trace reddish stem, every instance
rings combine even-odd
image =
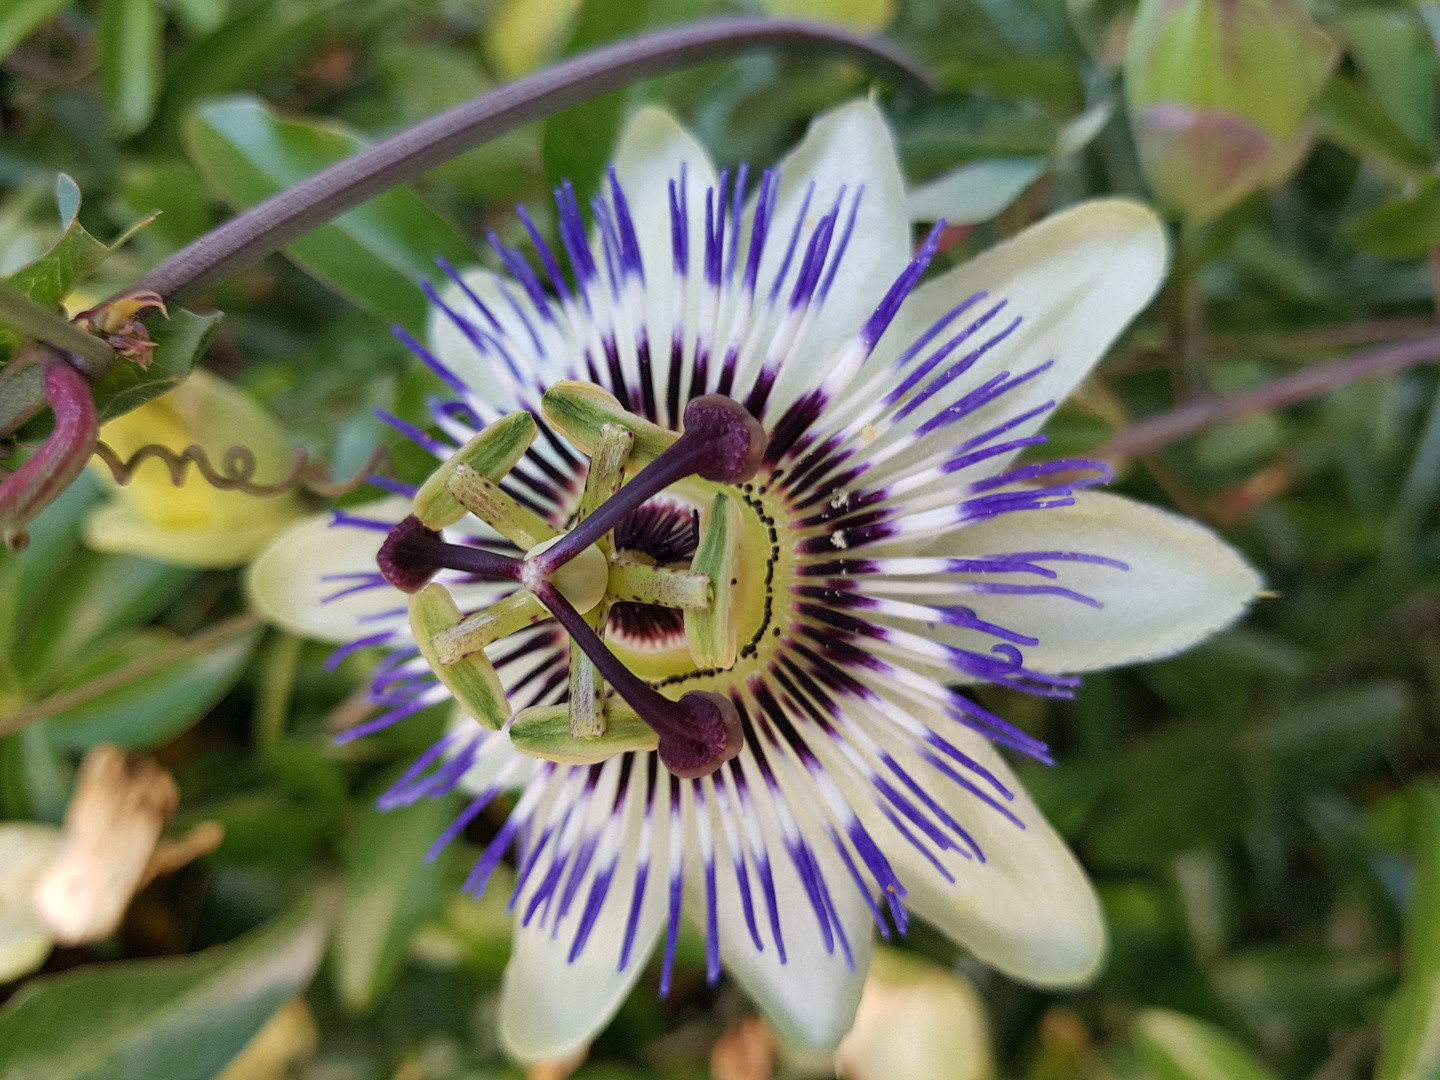
[[[25,526],[78,477],[96,447],[99,430],[98,414],[88,381],[65,361],[47,361],[44,376],[44,391],[56,419],[52,432],[39,449],[0,485],[0,538],[11,551],[20,551],[29,544],[29,536]]]

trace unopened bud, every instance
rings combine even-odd
[[[1311,138],[1310,112],[1337,58],[1334,42],[1311,22],[1301,0],[1142,0],[1131,32],[1124,63],[1126,97],[1141,163],[1157,196],[1169,209],[1197,221],[1219,214],[1258,187],[1282,182],[1303,158]]]
[[[914,954],[877,947],[865,984],[854,1025],[836,1051],[837,1072],[847,1080],[989,1080],[995,1075],[989,1026],[982,1001],[969,981]]]

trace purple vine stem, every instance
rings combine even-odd
[[[344,159],[233,218],[181,250],[125,291],[154,291],[169,300],[182,301],[259,261],[298,237],[398,183],[406,182],[482,143],[595,96],[649,78],[758,49],[849,56],[896,80],[933,91],[934,82],[912,57],[890,43],[807,21],[738,17],[700,21],[599,48],[496,89],[428,119]]]

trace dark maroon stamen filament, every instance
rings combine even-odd
[[[707,395],[693,399],[684,410],[685,429],[681,437],[551,548],[534,558],[533,563],[545,577],[611,530],[623,517],[672,484],[693,474],[714,482],[739,484],[754,476],[765,453],[766,437],[760,424],[740,403],[721,395]]]
[[[378,568],[389,583],[408,593],[418,592],[438,569],[450,569],[466,573],[485,581],[519,581],[523,564],[519,559],[482,549],[445,542],[433,531],[426,528],[412,515],[395,525],[377,556]]]
[[[719,695],[693,691],[676,701],[668,700],[630,671],[606,646],[589,624],[551,583],[545,581],[533,593],[546,606],[614,689],[659,736],[659,755],[669,771],[683,778],[697,778],[710,774],[739,752],[742,738],[738,713],[730,702]]]

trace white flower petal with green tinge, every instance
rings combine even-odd
[[[374,616],[405,607],[404,596],[392,589],[370,589],[327,603],[323,599],[343,589],[348,583],[340,579],[324,580],[328,575],[376,573],[376,555],[387,534],[376,530],[332,526],[329,512],[311,516],[286,531],[269,544],[251,564],[245,581],[251,605],[270,621],[291,633],[332,643],[343,643],[407,622],[403,614],[380,620]],[[411,512],[411,501],[397,496],[350,510],[359,515],[396,523]]]
[[[1051,360],[1051,368],[972,413],[960,424],[943,426],[865,476],[866,484],[902,472],[908,465],[1046,402],[1061,402],[1090,371],[1132,319],[1151,302],[1169,265],[1164,226],[1149,208],[1121,198],[1090,201],[1047,218],[973,260],[922,285],[910,296],[859,376],[832,409],[832,416],[858,409],[882,396],[929,354],[929,349],[897,373],[891,363],[946,313],[968,297],[981,292],[989,294],[936,337],[930,349],[947,341],[997,300],[1007,302],[998,315],[931,374],[938,374],[1018,317],[1019,327],[981,357],[964,376],[951,381],[870,447],[873,454],[912,434],[919,425],[1002,371],[1018,377]],[[1006,434],[1013,439],[1038,429],[1047,417],[1042,414]]]
[[[486,752],[479,762],[469,768],[456,783],[457,789],[475,797],[487,790],[503,770],[507,770],[503,790],[512,791],[522,789],[533,776],[540,762],[515,752],[507,734],[488,731],[457,704],[452,708],[446,730],[452,741],[447,760],[474,739],[482,736],[487,740],[485,746]],[[489,740],[503,739],[503,748],[491,749]]]
[[[35,885],[58,857],[64,842],[61,830],[51,825],[27,822],[0,823],[0,932],[0,984],[10,982],[30,973],[43,963],[53,947],[53,937],[41,918],[33,900]]]
[[[688,211],[689,286],[687,292],[687,309],[692,326],[699,301],[704,241],[704,209],[706,190],[718,186],[718,176],[707,150],[666,110],[648,105],[638,110],[624,126],[612,162],[632,215],[645,273],[645,293],[651,358],[657,375],[657,389],[662,401],[667,380],[671,337],[675,322],[673,256],[669,185],[673,180],[679,190],[682,163],[685,167],[685,198]]]
[[[832,209],[843,186],[847,191],[830,249],[832,262],[846,225],[852,200],[860,187],[864,189],[851,237],[821,313],[808,339],[785,361],[768,411],[777,418],[798,393],[817,385],[909,261],[911,228],[904,210],[904,183],[888,127],[875,105],[862,99],[821,115],[812,122],[804,139],[779,163],[780,189],[759,271],[759,289],[769,290],[780,267],[797,217],[812,182],[814,186],[800,240],[777,301],[783,312],[803,260],[805,246],[816,223]],[[748,232],[743,232],[739,260],[748,252]],[[746,230],[753,215],[753,204],[745,215]]]
[[[752,860],[749,888],[765,950],[757,952],[745,920],[730,849],[719,821],[711,808],[716,851],[717,915],[721,962],[785,1041],[811,1051],[831,1052],[852,1026],[872,950],[875,923],[869,909],[808,809],[790,799],[790,805],[818,862],[853,957],[852,969],[837,938],[833,952],[828,952],[805,889],[765,798],[756,798],[757,817],[770,858],[787,961],[782,964],[771,933],[763,894]],[[692,923],[703,928],[706,920],[701,862],[695,858],[687,868],[687,912]],[[753,792],[764,791],[764,782],[748,754],[741,757]]]
[[[546,870],[553,848],[543,853],[517,905],[513,950],[503,976],[498,1024],[500,1040],[509,1053],[524,1062],[563,1057],[585,1046],[611,1019],[643,971],[666,922],[666,869],[662,858],[651,866],[634,942],[627,966],[620,971],[618,961],[632,902],[645,791],[642,775],[633,775],[626,795],[620,859],[585,948],[572,962],[568,955],[595,876],[605,864],[600,854],[592,862],[557,933],[553,924],[557,897],[547,918],[538,911],[528,928],[519,919]],[[669,835],[665,815],[658,808],[654,816],[654,851],[664,853]],[[613,800],[614,778],[599,784],[607,811]]]
[[[843,766],[834,750],[817,738],[810,743],[845,791],[908,892],[905,907],[972,951],[981,960],[1019,980],[1043,986],[1081,985],[1095,974],[1105,953],[1106,931],[1097,898],[1081,866],[1020,785],[990,741],[902,693],[877,687],[889,699],[985,768],[1014,796],[1010,801],[998,796],[987,782],[972,774],[966,777],[991,794],[1024,824],[1023,829],[923,760],[913,749],[913,743],[866,706],[850,704],[850,712],[932,799],[975,840],[986,861],[965,858],[954,849],[937,855],[956,881],[946,881],[935,868],[876,808],[871,788]]]
[[[1128,564],[1129,570],[1078,562],[1049,561],[1043,564],[1059,575],[1053,581],[1026,574],[1007,575],[1005,582],[1021,586],[1058,585],[1103,603],[1100,609],[1060,595],[967,593],[956,601],[973,608],[981,618],[1040,640],[1038,645],[1021,648],[1027,668],[1052,673],[1080,672],[1159,659],[1182,651],[1239,620],[1263,584],[1239,553],[1211,531],[1193,521],[1120,496],[1092,491],[1077,493],[1075,506],[1010,513],[903,548],[903,554],[948,557],[1034,552],[1064,552],[1099,555]],[[925,636],[970,648],[990,646],[973,632],[937,624],[923,629]],[[936,603],[922,582],[908,598],[921,603]]]
[[[530,327],[542,334],[547,328],[520,286],[481,266],[461,271],[460,279],[486,310],[482,312],[460,286],[452,282],[439,290],[440,299],[449,309],[468,322],[486,344],[483,354],[466,332],[441,308],[431,306],[426,337],[433,355],[463,381],[470,391],[502,414],[520,409],[522,395],[527,402],[537,403],[544,386],[573,375],[565,366],[558,347],[544,354],[535,350]],[[519,385],[493,342],[496,335],[490,315],[504,330],[506,350],[525,380]],[[525,312],[530,325],[518,315],[511,299]],[[575,355],[579,350],[571,346],[564,351]]]
[[[297,523],[270,543],[249,567],[245,583],[251,605],[271,622],[294,634],[332,643],[344,643],[389,629],[408,627],[405,596],[393,588],[376,588],[355,592],[326,603],[325,598],[340,592],[356,582],[333,575],[377,573],[376,555],[387,534],[377,529],[331,525],[331,514],[322,512]],[[396,523],[412,512],[411,500],[397,496],[346,509],[353,516]],[[469,612],[494,600],[496,586],[468,585],[450,589],[462,611]]]

